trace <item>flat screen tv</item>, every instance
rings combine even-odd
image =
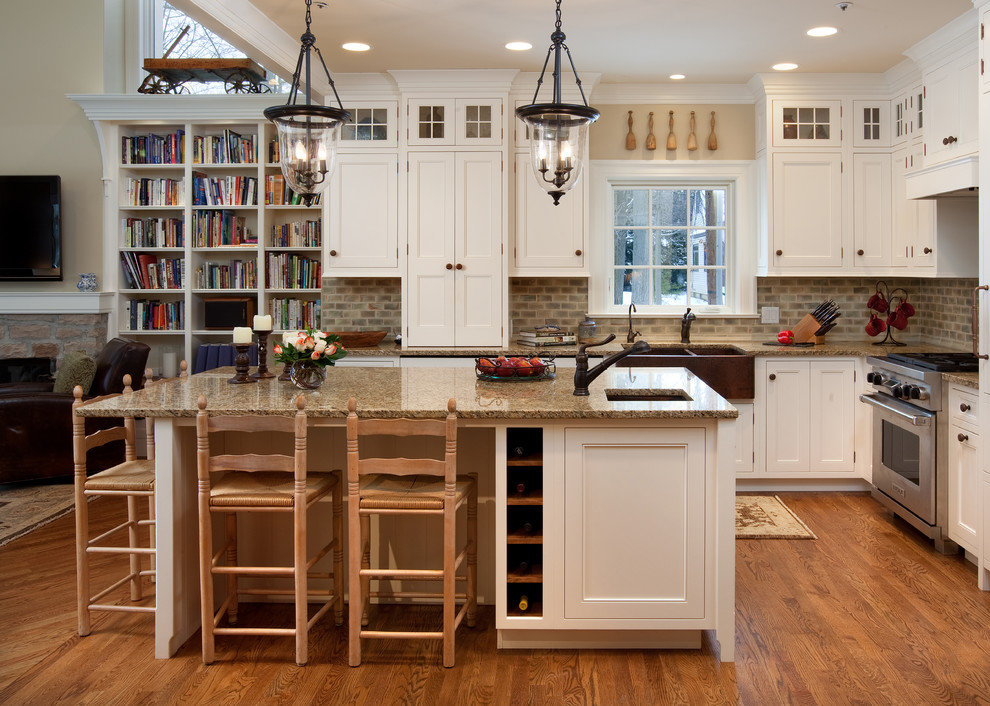
[[[56,175],[42,176],[0,176],[0,276],[0,281],[16,281],[37,280],[62,281],[61,247],[60,177]]]

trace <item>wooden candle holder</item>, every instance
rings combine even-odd
[[[276,377],[274,373],[269,371],[267,367],[267,341],[270,331],[253,331],[259,338],[258,359],[258,371],[250,376],[256,380],[272,378]]]
[[[236,373],[234,377],[228,379],[228,383],[233,384],[256,383],[259,381],[248,374],[249,368],[249,357],[248,352],[250,349],[251,343],[247,344],[233,344],[237,352],[235,359],[235,369]]]

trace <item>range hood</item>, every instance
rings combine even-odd
[[[905,190],[908,199],[932,199],[954,197],[978,197],[979,175],[979,156],[974,154],[916,170],[905,175]]]

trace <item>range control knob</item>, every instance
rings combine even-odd
[[[905,390],[903,386],[899,385],[895,385],[891,390],[892,395],[896,398],[903,398]]]
[[[920,399],[921,389],[916,385],[909,385],[906,389],[907,394],[906,397],[913,399]]]
[[[880,372],[872,372],[872,378],[871,382],[875,385],[882,385],[885,379],[884,375]]]
[[[868,372],[866,376],[866,381],[869,383],[873,383],[875,374],[874,372]]]

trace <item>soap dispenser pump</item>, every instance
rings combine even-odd
[[[597,325],[594,321],[590,319],[590,315],[586,314],[584,320],[579,323],[578,328],[578,343],[580,344],[592,342],[595,340],[597,329]]]

